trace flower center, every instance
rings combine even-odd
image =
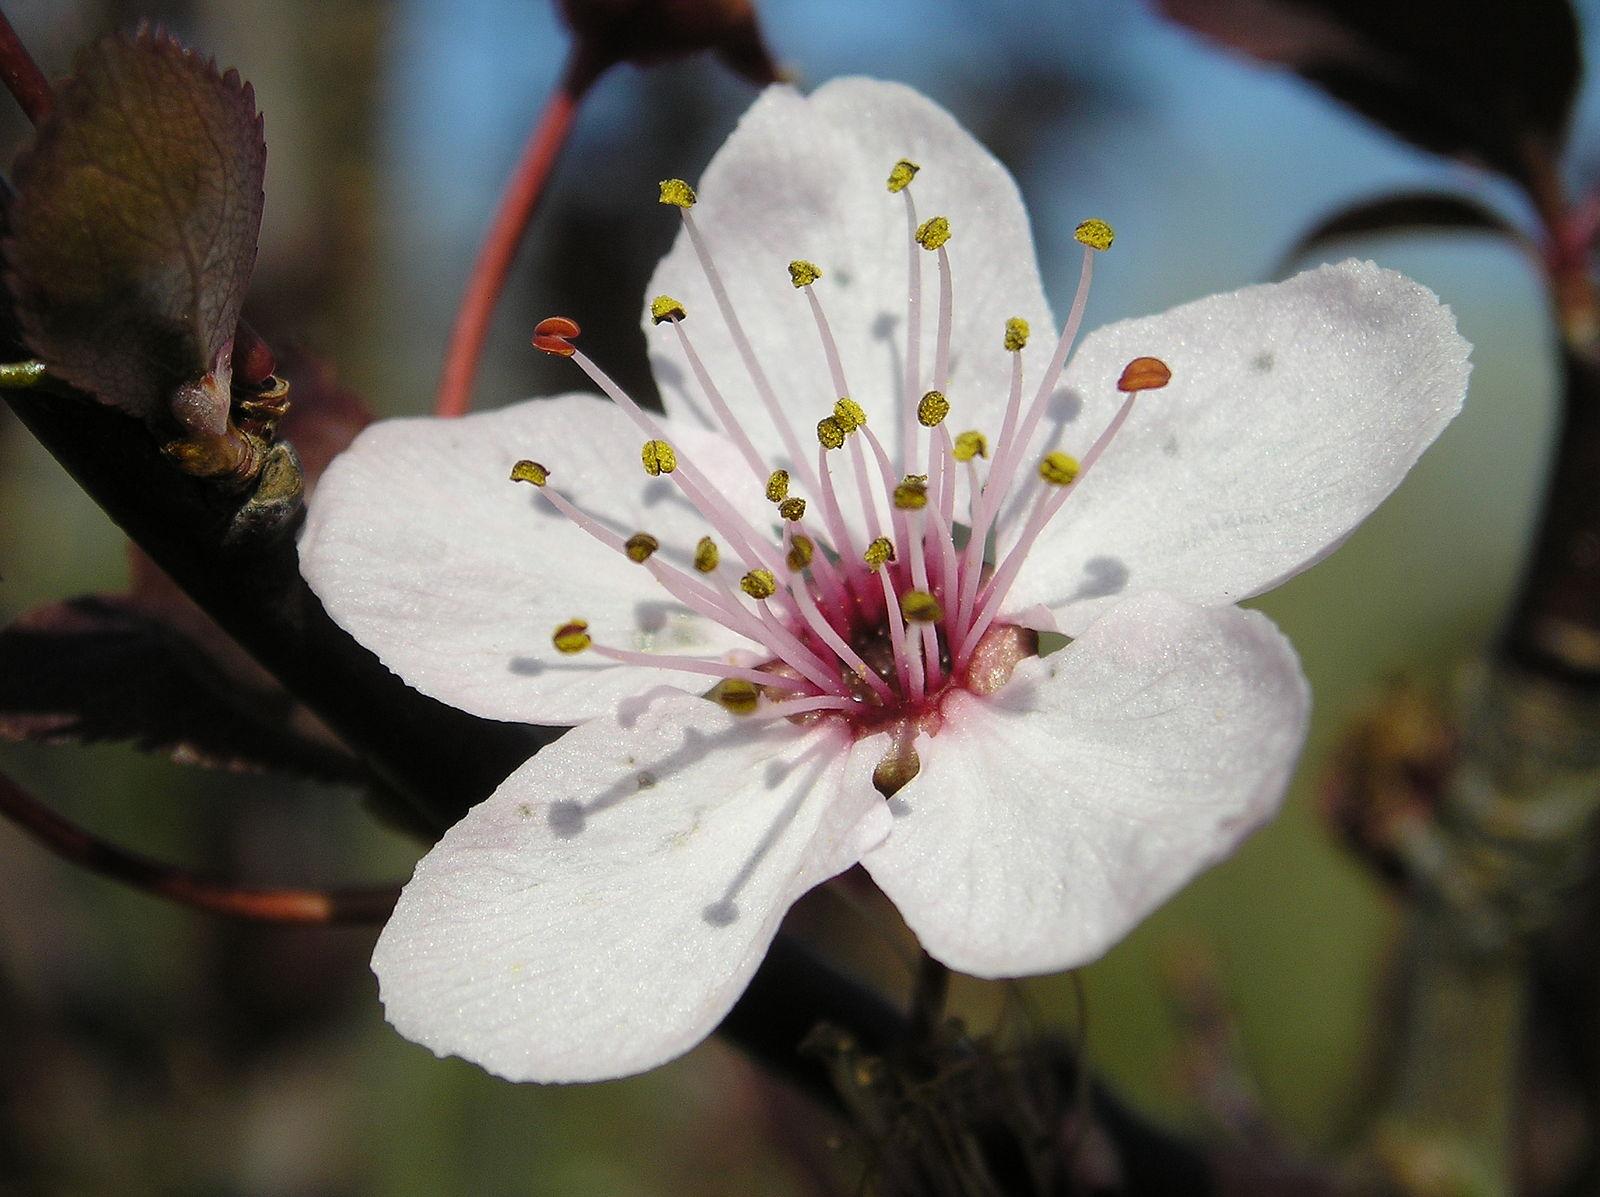
[[[631,418],[644,437],[639,459],[647,475],[669,477],[709,526],[686,570],[657,557],[660,542],[646,530],[624,537],[574,505],[551,480],[558,472],[530,460],[516,463],[511,478],[536,485],[557,512],[649,572],[674,600],[746,638],[755,646],[745,660],[651,654],[596,642],[581,618],[557,628],[552,641],[561,653],[591,652],[620,663],[686,671],[717,679],[707,695],[734,712],[777,718],[844,718],[860,730],[915,726],[932,716],[953,689],[988,695],[1004,683],[1016,661],[1036,650],[1032,634],[997,619],[1028,551],[1123,425],[1139,392],[1164,386],[1171,374],[1157,358],[1135,358],[1116,383],[1126,399],[1081,461],[1054,448],[1023,467],[1082,321],[1096,253],[1110,247],[1113,232],[1103,221],[1085,221],[1076,232],[1084,251],[1078,290],[1051,361],[1026,404],[1022,355],[1031,330],[1021,317],[1004,321],[1003,342],[1012,362],[1008,399],[991,458],[989,437],[977,428],[950,435],[945,421],[960,405],[948,397],[954,288],[947,245],[954,231],[945,216],[919,219],[910,185],[919,167],[901,160],[888,176],[888,190],[902,198],[907,222],[908,280],[903,392],[898,398],[899,456],[891,456],[853,393],[817,287],[825,272],[809,260],[789,263],[790,281],[807,299],[835,402],[815,424],[816,451],[808,453],[754,351],[690,210],[697,197],[681,179],[662,183],[660,202],[677,207],[728,334],[788,454],[785,466],[765,460],[713,381],[688,334],[685,305],[664,294],[650,304],[653,322],[670,326],[707,406],[753,476],[749,503],[729,498],[667,435],[664,427],[573,344],[581,329],[565,316],[540,322],[532,343],[545,352],[570,358]],[[932,363],[922,362],[923,255],[936,259],[938,298]]]

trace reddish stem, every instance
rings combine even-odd
[[[398,886],[343,890],[245,889],[202,877],[112,846],[49,810],[6,776],[0,773],[0,813],[58,856],[78,866],[137,888],[195,908],[256,921],[297,924],[376,923],[386,919],[398,898]]]
[[[511,176],[460,303],[446,353],[435,409],[438,416],[461,416],[471,409],[471,390],[494,311],[518,249],[573,124],[579,104],[605,66],[580,46],[573,50],[557,86],[530,135],[521,158]]]
[[[37,126],[49,115],[53,102],[53,91],[47,79],[22,43],[4,12],[0,10],[0,77],[32,124]]]

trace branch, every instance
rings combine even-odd
[[[3,394],[18,417],[124,531],[265,668],[314,711],[438,832],[443,832],[553,735],[540,729],[477,719],[410,689],[330,619],[300,576],[294,538],[301,512],[296,505],[276,521],[236,543],[236,516],[250,504],[225,498],[214,485],[176,472],[150,435],[135,420],[53,384]]]
[[[336,890],[264,889],[241,888],[119,849],[54,813],[4,774],[0,772],[0,813],[59,857],[92,872],[196,909],[262,922],[311,925],[380,923],[388,917],[398,897],[399,886]]]
[[[1548,679],[1572,685],[1591,693],[1600,688],[1600,551],[1600,489],[1593,481],[1600,476],[1600,361],[1564,342],[1561,347],[1564,386],[1561,420],[1556,451],[1530,563],[1501,642],[1501,654],[1513,664]]]
[[[47,117],[53,104],[53,93],[48,81],[20,40],[6,15],[0,10],[0,76],[30,122],[37,126]]]
[[[580,103],[604,69],[605,62],[597,59],[580,40],[572,51],[559,82],[530,135],[521,158],[510,177],[497,212],[474,266],[459,308],[446,353],[436,404],[437,416],[461,416],[471,409],[471,390],[494,311],[521,241],[544,193],[546,183],[569,134]]]

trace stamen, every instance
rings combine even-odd
[[[822,277],[822,271],[816,264],[809,261],[796,259],[789,263],[788,269],[792,284],[795,288],[806,288]]]
[[[941,244],[937,251],[939,274],[939,306],[935,352],[934,388],[942,392],[948,387],[951,337],[953,317],[953,283],[948,253]]]
[[[902,472],[907,472],[920,457],[915,431],[914,410],[917,396],[920,392],[921,346],[921,262],[918,237],[920,226],[908,179],[898,188],[905,201],[909,241],[908,248],[907,318],[901,429],[900,464]]]
[[[1114,239],[1114,231],[1110,225],[1103,220],[1092,218],[1079,223],[1074,232],[1074,239],[1096,251],[1103,252],[1109,249]]]
[[[997,613],[1025,558],[1040,533],[1099,459],[1124,425],[1141,390],[1163,388],[1170,380],[1171,374],[1164,362],[1154,358],[1141,358],[1129,363],[1119,379],[1118,386],[1128,394],[1116,414],[1085,455],[1081,465],[1064,453],[1052,452],[1040,460],[1040,477],[1055,490],[1041,495],[1021,534],[991,579],[979,618],[973,621],[963,640],[958,659],[964,662]]]
[[[892,168],[887,180],[887,189],[892,193],[903,191],[921,169],[919,165],[906,159],[899,159]]]
[[[653,439],[645,442],[641,449],[641,459],[645,472],[652,477],[665,473],[669,474],[677,470],[677,457],[675,451],[669,442],[661,439]]]
[[[710,537],[701,537],[697,543],[693,560],[694,568],[701,573],[710,573],[716,570],[720,561],[720,551],[715,541]]]
[[[1031,329],[1028,321],[1021,317],[1008,318],[1005,324],[1004,349],[1008,352],[1019,352],[1025,347],[1030,335]]]
[[[934,428],[941,424],[950,411],[950,404],[944,393],[938,390],[933,390],[926,393],[919,402],[917,408],[918,421],[925,427]]]
[[[624,545],[624,551],[630,560],[638,564],[643,564],[651,558],[660,548],[660,543],[657,538],[647,533],[639,532],[628,538]]]
[[[859,709],[866,705],[858,699],[850,698],[820,696],[813,698],[777,699],[760,718],[764,720],[772,720],[792,718],[802,714],[817,712],[838,711],[846,712]]]
[[[766,499],[774,503],[779,503],[788,497],[790,485],[790,476],[787,470],[779,469],[772,472],[768,477],[765,490]]]
[[[589,650],[602,657],[619,663],[686,672],[727,679],[741,679],[759,685],[799,691],[809,689],[806,682],[770,672],[696,658],[619,649],[594,643],[589,646]]]
[[[979,430],[967,430],[957,435],[954,440],[952,454],[957,462],[968,463],[975,457],[988,458],[988,440]]]
[[[1019,429],[1009,438],[1003,433],[990,480],[998,489],[991,518],[1012,482],[1016,469],[1025,455],[1047,403],[1060,377],[1082,321],[1092,281],[1094,256],[1110,247],[1114,235],[1106,221],[1088,220],[1078,226],[1074,237],[1085,246],[1079,282],[1072,305],[1053,354]]]
[[[894,504],[897,509],[904,511],[921,510],[927,505],[927,482],[924,476],[909,476],[894,487]]]
[[[760,645],[803,676],[820,690],[838,694],[847,693],[847,689],[827,662],[785,627],[763,602],[753,612],[743,605],[723,575],[718,572],[711,575],[734,614],[734,623],[726,625]],[[679,591],[689,587],[704,589],[686,576],[658,573],[657,577],[667,589],[687,605],[694,605]],[[656,563],[652,562],[649,568],[656,569]]]
[[[759,479],[765,471],[766,466],[760,454],[727,404],[720,390],[710,376],[683,326],[686,317],[680,306],[678,316],[671,321],[690,369],[724,431],[735,444],[749,467]]]
[[[758,600],[770,599],[777,591],[777,584],[775,576],[769,569],[757,568],[745,573],[740,582],[740,588],[746,595]]]
[[[1165,387],[1171,380],[1171,369],[1159,358],[1144,356],[1131,360],[1124,369],[1116,385],[1118,390],[1126,393]]]
[[[626,543],[623,537],[597,521],[579,508],[559,492],[540,483],[536,483],[540,488],[541,495],[563,515],[582,530],[615,552],[626,553]]]
[[[906,630],[888,570],[884,566],[895,559],[893,546],[881,538],[872,543],[865,558],[867,565],[879,576],[885,605],[886,633],[891,645],[898,683],[903,694],[911,691],[913,673],[912,658],[916,655],[909,652]],[[916,672],[920,679],[920,667]]]
[[[939,547],[940,588],[947,597],[958,601],[958,564],[952,529],[955,494],[955,469],[953,453],[947,429],[942,422],[936,430],[939,444],[938,462],[941,478],[939,501],[928,509],[934,520],[934,534]],[[957,613],[953,602],[946,623],[947,634],[953,642],[957,638],[954,620]]]
[[[818,425],[819,448],[817,462],[817,472],[821,479],[820,498],[823,510],[823,519],[835,549],[842,558],[856,556],[854,542],[844,521],[833,484],[828,459],[829,446],[836,448],[843,444],[844,434],[837,421],[831,417],[825,417]],[[846,573],[847,585],[851,576]]]
[[[934,624],[943,618],[943,610],[937,598],[927,590],[913,589],[902,596],[900,604],[902,613],[908,621],[921,624]]]
[[[716,684],[705,696],[733,714],[744,715],[753,713],[759,704],[760,691],[754,684],[743,679],[730,678]]]
[[[574,619],[558,627],[554,633],[552,639],[555,649],[566,655],[576,654],[589,648],[592,642],[587,630],[589,626],[586,620]]]
[[[641,449],[641,459],[648,473],[655,464],[657,473],[671,473],[675,482],[688,500],[748,559],[765,561],[774,565],[780,563],[778,554],[712,484],[686,459],[682,459],[665,439],[664,430],[656,419],[644,410],[583,352],[574,348],[570,356],[592,381],[634,420],[635,424],[653,440]]]
[[[808,627],[831,649],[856,677],[873,689],[885,702],[892,701],[893,695],[889,687],[865,662],[860,656],[824,618],[807,589],[801,584],[792,588],[799,607]]]
[[[866,412],[849,395],[849,387],[835,339],[820,300],[811,284],[822,274],[812,263],[796,260],[789,265],[791,280],[797,288],[804,291],[808,300],[837,399],[832,417],[845,437],[866,425]],[[876,494],[867,482],[866,469],[859,443],[852,445],[852,464],[869,536],[877,535],[881,528]],[[830,427],[823,442],[829,448],[838,447],[829,443],[833,435]],[[819,439],[825,431],[819,426]]]
[[[687,210],[697,202],[697,196],[693,188],[684,180],[675,178],[661,181],[659,185],[660,192],[658,203],[674,206]]]
[[[548,478],[548,470],[542,464],[529,460],[524,459],[515,463],[510,473],[511,481],[527,482],[540,487],[546,485]]]
[[[1060,451],[1052,451],[1044,456],[1039,463],[1038,471],[1041,478],[1046,482],[1054,486],[1067,486],[1072,484],[1081,472],[1081,464],[1070,455]]]
[[[686,318],[686,311],[681,302],[665,294],[653,298],[650,309],[653,323],[658,325],[664,322],[677,322]]]
[[[846,394],[836,400],[833,415],[847,436],[867,425],[867,417],[863,408]]]
[[[938,250],[947,243],[951,235],[951,228],[949,220],[941,215],[920,223],[914,235],[917,242],[922,248],[930,252]]]
[[[802,473],[803,480],[810,489],[817,489],[817,479],[809,476],[810,468],[799,439],[758,359],[733,306],[715,262],[686,205],[679,204],[684,227],[726,326],[754,387],[783,442],[791,460]],[[663,186],[663,202],[677,203],[666,198],[666,190]],[[693,203],[693,191],[684,183]]]
[[[810,537],[803,535],[791,536],[786,558],[786,563],[791,571],[797,573],[801,572],[810,566],[815,556],[815,543]],[[797,591],[804,587],[796,587]]]
[[[532,340],[533,346],[543,352],[558,356],[572,356],[576,349],[569,341],[582,333],[579,325],[568,317],[554,316],[542,320],[535,328]]]
[[[777,505],[780,517],[789,522],[798,522],[804,518],[807,505],[805,499],[798,497],[789,497]]]
[[[1091,219],[1080,223],[1075,232],[1075,239],[1085,246],[1078,288],[1053,356],[1043,376],[1013,445],[1008,448],[1003,442],[998,452],[995,469],[1002,492],[1009,488],[1015,470],[1026,453],[1050,395],[1060,377],[1082,321],[1089,294],[1095,255],[1108,249],[1115,237],[1111,226],[1103,220]]]

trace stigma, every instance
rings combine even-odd
[[[902,348],[903,378],[888,392],[854,390],[827,314],[828,264],[795,257],[786,268],[797,301],[794,361],[821,361],[815,389],[827,397],[809,417],[781,404],[694,220],[695,192],[680,179],[661,183],[660,202],[678,212],[715,307],[712,317],[732,340],[749,379],[728,380],[758,397],[786,449],[780,461],[761,454],[696,351],[690,310],[667,294],[650,302],[650,321],[675,342],[714,422],[748,467],[747,485],[736,490],[714,483],[689,451],[580,349],[578,323],[561,315],[538,323],[533,346],[572,361],[634,422],[640,439],[636,469],[674,487],[703,520],[705,534],[693,545],[665,546],[646,529],[620,530],[592,517],[560,492],[560,445],[527,446],[541,458],[517,461],[510,480],[534,485],[554,510],[652,576],[671,600],[743,637],[751,647],[720,656],[673,656],[610,644],[577,615],[550,634],[555,651],[700,676],[706,698],[743,717],[840,720],[861,731],[934,719],[950,693],[992,694],[1009,677],[1011,657],[1036,651],[1036,637],[1004,619],[1007,595],[1030,549],[1100,460],[1141,394],[1167,385],[1172,373],[1157,357],[1136,357],[1107,387],[1122,403],[1082,461],[1044,441],[1042,417],[1076,340],[1096,256],[1110,248],[1114,234],[1104,220],[1085,220],[1075,232],[1083,254],[1078,292],[1047,369],[1037,380],[1024,377],[1022,352],[1033,334],[1023,318],[996,312],[993,335],[1011,357],[1011,381],[999,430],[960,428],[963,397],[949,379],[956,284],[947,247],[960,232],[945,215],[919,215],[913,182],[921,168],[903,158],[889,170],[886,202],[904,207],[908,329],[917,330]],[[932,355],[922,356],[924,298],[935,316]],[[923,261],[933,263],[925,297]],[[1008,545],[996,559],[989,546]]]

